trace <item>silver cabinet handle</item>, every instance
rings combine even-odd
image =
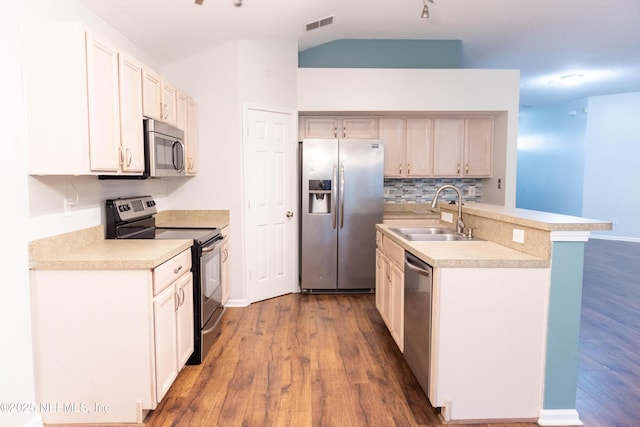
[[[344,225],[344,197],[345,179],[344,172],[345,174],[344,165],[345,164],[341,164],[340,167],[340,191],[339,189],[340,197],[340,205],[339,209],[340,213],[340,229],[342,229]]]
[[[174,293],[174,310],[176,313],[180,305],[180,299],[178,293]]]
[[[173,270],[174,274],[178,274],[181,270],[183,267],[181,264],[180,266],[176,268]]]
[[[337,221],[336,212],[336,206],[335,189],[337,181],[337,166],[335,165],[333,166],[332,183],[331,189],[332,217],[332,228],[336,230],[336,219]]]
[[[294,213],[291,211],[287,211],[286,213],[286,217],[289,218],[293,217]]]

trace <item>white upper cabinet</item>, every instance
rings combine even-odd
[[[434,176],[443,177],[490,177],[492,173],[493,141],[493,117],[462,117],[458,118],[434,118]]]
[[[429,177],[433,176],[433,119],[429,118],[406,118],[406,177]]]
[[[461,176],[462,170],[462,146],[464,138],[464,118],[434,118],[434,175],[440,177],[456,177]]]
[[[86,36],[89,119],[90,164],[92,171],[108,174],[128,173],[141,174],[144,169],[143,137],[141,107],[141,67],[132,59],[107,42],[88,32]]]
[[[409,116],[392,115],[376,117],[332,116],[301,116],[299,122],[299,138],[368,138],[383,139],[385,148],[384,173],[385,178],[458,178],[467,177],[480,178],[491,177],[493,152],[493,117],[488,115],[458,113],[446,116],[435,113],[426,113]]]
[[[22,52],[25,94],[26,124],[26,132],[29,151],[29,173],[35,175],[82,175],[91,174],[89,162],[89,121],[87,99],[87,86],[85,28],[79,24],[45,23],[24,24],[22,35]]]
[[[143,68],[143,112],[144,116],[150,118],[171,124],[171,125],[179,127],[177,115],[178,113],[178,92],[177,88],[152,70],[147,67]]]
[[[377,119],[366,117],[306,117],[301,120],[301,134],[302,138],[341,138],[364,139],[378,138],[377,125]]]
[[[163,79],[162,90],[162,103],[163,121],[177,127],[177,90],[175,86],[164,80]]]
[[[188,111],[195,112],[195,105],[188,107],[188,99],[178,101],[179,90],[113,44],[88,30],[80,23],[37,23],[24,25],[21,36],[26,116],[26,131],[29,155],[29,175],[141,175],[144,170],[144,142],[143,115],[179,126],[187,132],[190,121]],[[190,163],[189,174],[196,174],[195,137],[195,124],[191,126]]]
[[[477,118],[469,118],[465,119],[465,137],[464,160],[464,175],[472,177],[490,177],[492,173],[493,143],[493,118],[489,117],[481,117]]]
[[[120,105],[120,114],[121,144],[123,152],[123,159],[122,170],[125,172],[140,172],[144,171],[144,141],[142,117],[142,65],[137,61],[126,54],[121,52],[119,56]]]
[[[186,175],[194,175],[198,173],[197,138],[197,133],[196,106],[195,102],[191,97],[187,97],[186,126],[185,131],[186,161]]]
[[[151,118],[157,120],[162,121],[163,117],[162,94],[162,78],[152,70],[147,67],[143,67],[143,113],[145,117]]]
[[[385,169],[384,176],[391,178],[404,178],[431,177],[433,173],[433,120],[429,118],[401,118],[391,117],[378,119],[379,129],[379,138],[384,140],[385,148]]]
[[[405,137],[404,132],[405,126],[404,119],[400,118],[380,118],[378,121],[378,137],[384,141],[384,177],[404,177],[407,170],[405,156],[406,152],[405,147]]]

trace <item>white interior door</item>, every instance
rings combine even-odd
[[[246,126],[245,145],[245,172],[245,224],[248,295],[250,303],[293,292],[295,287],[294,274],[295,257],[294,242],[297,221],[294,215],[296,167],[295,159],[296,147],[294,114],[249,107],[245,109]]]

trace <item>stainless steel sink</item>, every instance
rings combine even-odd
[[[412,241],[465,241],[480,240],[473,237],[469,238],[466,234],[459,233],[452,229],[444,227],[395,227],[389,229],[407,240]]]

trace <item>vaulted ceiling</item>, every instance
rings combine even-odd
[[[190,0],[80,0],[89,8],[162,64],[206,50],[222,42],[240,39],[297,39],[300,51],[331,41],[342,39],[408,39],[461,40],[463,52],[462,66],[466,68],[504,68],[521,70],[521,105],[535,105],[563,102],[588,96],[640,90],[640,3],[636,0],[439,0],[427,1],[430,18],[420,18],[425,0],[244,0],[236,7],[237,0],[203,0],[201,6]],[[306,32],[306,23],[334,16],[333,24]],[[581,79],[562,77],[580,75]]]

